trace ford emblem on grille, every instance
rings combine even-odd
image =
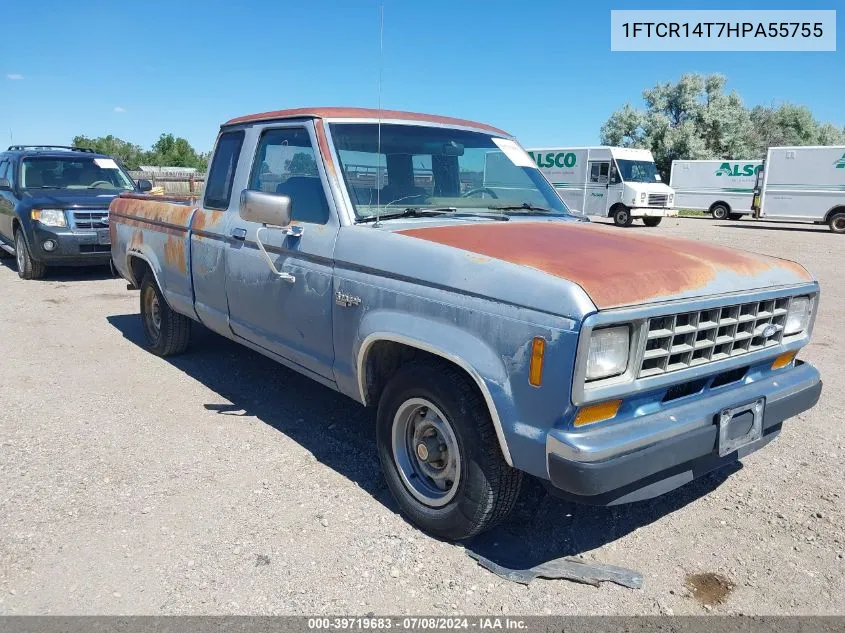
[[[755,334],[764,338],[769,338],[777,333],[778,329],[775,325],[771,324],[762,324],[757,327]]]

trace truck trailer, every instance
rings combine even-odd
[[[675,208],[708,211],[715,219],[722,220],[728,219],[735,220],[752,213],[752,202],[756,175],[762,168],[763,159],[737,160],[676,160],[671,163],[670,186],[675,192]]]

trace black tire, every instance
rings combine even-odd
[[[629,209],[624,206],[619,206],[613,213],[613,219],[616,226],[625,227],[632,226],[633,218]]]
[[[729,213],[728,218],[730,220],[734,221],[738,221],[742,219],[743,215],[744,214],[736,213]]]
[[[380,463],[388,486],[405,517],[422,530],[436,537],[451,540],[467,539],[495,525],[507,517],[516,502],[522,482],[522,473],[506,464],[485,401],[464,372],[449,363],[414,361],[399,368],[387,384],[379,401],[377,417],[377,440]],[[419,500],[405,483],[394,448],[394,424],[401,431],[400,413],[410,404],[421,400],[428,402],[441,411],[453,435],[460,461],[459,477],[446,492],[453,497],[437,507]],[[416,479],[425,485],[423,477]]]
[[[18,228],[15,232],[15,247],[18,272],[19,277],[26,280],[33,280],[42,279],[46,272],[46,265],[33,259],[22,230]]]
[[[662,217],[643,217],[643,221],[646,227],[656,227],[662,222]]]
[[[830,216],[828,221],[828,225],[831,231],[838,234],[845,234],[845,212],[837,212]]]
[[[148,348],[156,355],[164,357],[181,353],[187,349],[189,343],[191,328],[191,320],[187,317],[172,310],[166,302],[152,274],[148,273],[143,279],[140,290],[140,311],[143,329],[148,343]]]
[[[713,218],[717,220],[723,220],[728,219],[730,212],[729,208],[725,204],[719,203],[711,207],[710,211]]]

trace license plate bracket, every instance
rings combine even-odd
[[[97,233],[98,243],[101,245],[111,245],[110,233],[109,229],[97,229]]]
[[[724,409],[719,413],[719,437],[718,448],[720,456],[724,456],[733,452],[744,446],[762,438],[762,427],[765,404],[765,399],[761,398],[752,402],[735,407]]]

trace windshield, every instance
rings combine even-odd
[[[623,180],[629,182],[660,182],[661,178],[659,176],[654,162],[650,161],[627,160],[617,159],[616,161]]]
[[[330,126],[333,141],[341,163],[341,169],[357,218],[361,220],[374,217],[379,207],[382,215],[409,209],[439,209],[458,213],[535,214],[568,215],[569,211],[554,189],[542,175],[528,155],[512,141],[482,133],[449,128],[416,125],[382,124],[379,152],[379,132],[377,123],[337,123]]]
[[[96,189],[119,190],[134,190],[134,183],[113,159],[107,158],[74,157],[31,157],[23,160],[21,170],[21,187],[25,189]]]

